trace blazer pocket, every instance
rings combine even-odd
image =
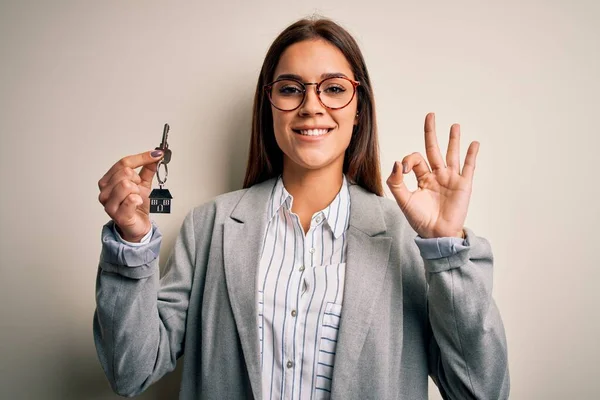
[[[321,332],[320,343],[318,357],[317,372],[315,390],[315,397],[318,399],[329,399],[330,395],[336,349],[342,306],[329,301],[326,306]]]

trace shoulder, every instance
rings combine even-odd
[[[377,199],[384,215],[392,217],[398,217],[403,215],[397,203],[392,199],[385,197],[376,196]]]
[[[222,221],[228,217],[233,216],[237,213],[246,216],[255,215],[259,215],[266,210],[266,205],[271,194],[274,183],[274,179],[270,179],[248,188],[228,192],[217,196],[203,204],[196,207],[190,212],[196,221],[208,218]]]
[[[238,190],[221,194],[211,199],[206,202],[195,207],[188,213],[196,220],[203,220],[207,218],[213,218],[218,214],[221,216],[229,215],[242,198],[249,189],[241,189]]]
[[[409,233],[413,230],[395,200],[374,194],[357,185],[351,185],[351,213],[354,213],[357,218],[355,220],[358,224],[363,226],[376,224],[381,220],[382,229],[390,234],[399,233]]]
[[[410,227],[406,218],[398,205],[395,200],[389,198],[383,197],[378,197],[381,209],[388,229],[401,229],[403,230]]]

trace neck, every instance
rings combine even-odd
[[[302,169],[296,166],[288,165],[287,169],[284,163],[283,176],[283,182],[286,189],[294,198],[292,211],[298,214],[306,214],[311,215],[318,211],[327,207],[339,193],[343,180],[342,170],[341,166],[333,165],[317,170],[312,170]]]

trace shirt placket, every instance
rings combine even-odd
[[[317,259],[320,244],[315,238],[315,231],[323,221],[324,217],[323,213],[319,212],[313,216],[308,232],[302,235],[302,263],[297,267],[298,279],[296,289],[297,303],[298,303],[294,320],[295,330],[294,341],[296,345],[292,351],[295,351],[294,358],[292,371],[296,377],[294,387],[289,390],[290,397],[285,398],[298,398],[299,389],[302,384],[300,381],[300,364],[305,361],[302,357],[301,347],[297,345],[302,341],[304,331],[306,328],[305,322],[309,304],[311,290],[311,286],[315,284],[312,280],[313,276],[309,273],[314,266],[318,264]],[[310,377],[304,375],[302,379],[310,381]],[[296,219],[297,222],[301,230],[300,221]],[[302,391],[304,397],[307,391]],[[291,396],[292,391],[295,393]]]
[[[293,305],[289,311],[287,317],[291,319],[291,323],[287,323],[285,329],[285,344],[283,357],[284,361],[284,390],[281,397],[288,399],[294,397],[292,392],[297,391],[300,382],[294,382],[294,376],[297,370],[296,366],[302,361],[297,353],[299,332],[303,329],[301,320],[301,316],[304,315],[304,308],[302,300],[304,283],[305,272],[307,265],[311,265],[307,254],[306,237],[311,235],[312,226],[306,236],[303,233],[303,229],[297,216],[289,211],[295,226],[294,234],[301,242],[299,246],[302,251],[297,252],[294,262],[294,271],[290,285],[290,289],[287,297],[288,303]]]

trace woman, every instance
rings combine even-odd
[[[459,125],[452,125],[445,164],[438,148],[433,113],[424,120],[427,161],[417,152],[396,163],[387,182],[397,202],[382,198],[373,95],[365,63],[355,40],[343,29],[329,20],[300,20],[281,33],[267,53],[256,89],[251,143],[244,189],[223,195],[188,213],[161,280],[157,260],[162,235],[148,217],[148,197],[160,150],[122,158],[99,182],[100,200],[112,221],[103,228],[103,248],[98,277],[94,332],[99,358],[113,389],[124,396],[139,393],[176,366],[176,359],[185,352],[180,398],[224,399],[255,398],[426,399],[429,374],[446,398],[507,398],[509,388],[506,347],[502,321],[491,296],[492,254],[488,243],[463,226],[468,207],[478,143],[471,143],[461,172],[459,156]],[[414,170],[420,187],[412,194],[403,183],[403,175]]]

